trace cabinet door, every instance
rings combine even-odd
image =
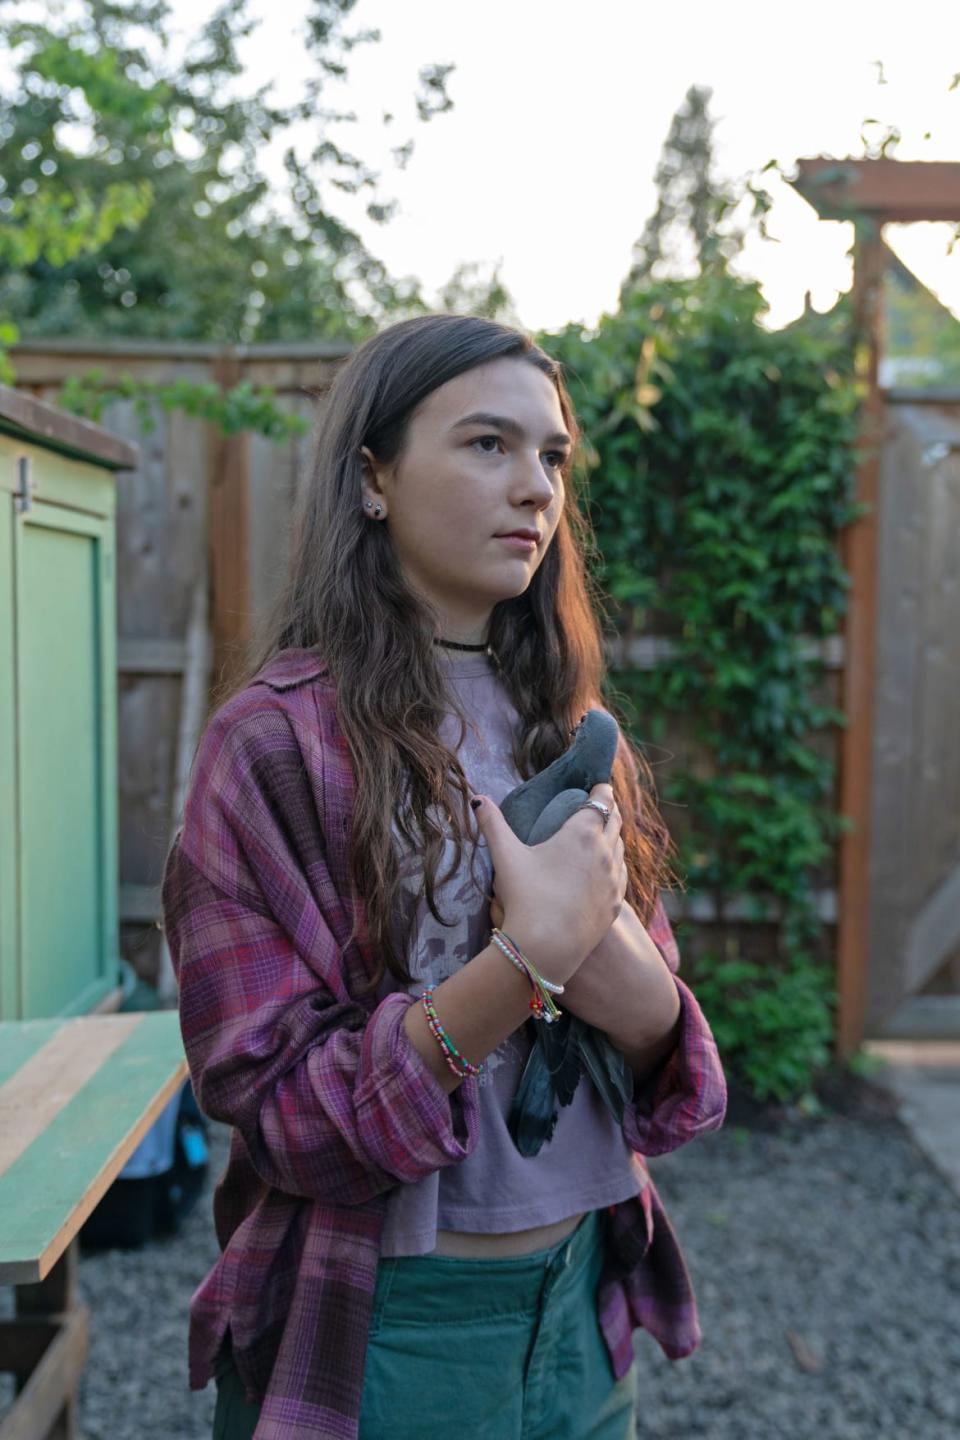
[[[80,1012],[97,1003],[117,981],[116,869],[115,601],[112,519],[37,502],[14,519],[16,789],[18,806],[19,1010],[22,1019]]]
[[[5,457],[0,439],[0,1020],[11,1020],[19,1017],[19,928],[17,888],[18,865],[14,661],[15,656],[13,538],[15,519],[11,485],[6,493],[3,486]]]

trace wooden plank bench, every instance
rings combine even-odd
[[[15,1375],[16,1399],[0,1423],[0,1440],[72,1440],[76,1433],[78,1382],[87,1353],[88,1314],[77,1302],[78,1231],[188,1073],[175,1010],[0,1023],[0,1284],[15,1286],[15,1317],[0,1322],[0,1370]]]

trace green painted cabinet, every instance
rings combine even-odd
[[[50,1017],[93,1009],[116,989],[118,973],[115,517],[115,471],[134,465],[137,453],[107,433],[19,393],[0,388],[0,916],[0,1019]]]

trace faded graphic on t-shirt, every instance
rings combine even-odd
[[[492,870],[486,844],[477,844],[474,865],[476,884],[470,874],[470,841],[466,843],[461,867],[447,885],[437,885],[435,895],[438,911],[449,924],[441,924],[430,911],[425,899],[418,903],[408,953],[408,964],[415,981],[410,993],[421,994],[428,984],[439,985],[489,944],[490,920],[488,896],[492,882]],[[479,1083],[482,1087],[511,1051],[519,1056],[527,1050],[518,1043],[516,1036],[511,1036],[486,1057]],[[437,874],[443,876],[455,852],[454,842],[447,839]],[[403,881],[412,899],[419,893],[420,881],[415,872]]]
[[[449,880],[435,887],[435,904],[446,925],[433,916],[424,898],[418,901],[423,879],[422,855],[408,852],[401,860],[401,881],[415,912],[409,940],[408,967],[415,980],[409,991],[419,996],[429,983],[439,985],[489,944],[490,922],[489,899],[494,878],[486,841],[481,837],[475,843],[469,838],[464,842],[460,866]],[[486,658],[450,662],[450,681],[473,724],[468,724],[458,756],[472,790],[489,796],[498,804],[522,779],[512,756],[513,732],[520,718]],[[485,1059],[480,1085],[489,1084],[493,1073],[509,1055],[525,1057],[530,1045],[521,1028]],[[447,874],[455,854],[455,841],[447,838],[436,872],[437,881]],[[459,732],[459,721],[449,714],[441,725],[440,737],[453,748]]]

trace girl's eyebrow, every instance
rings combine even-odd
[[[512,418],[487,412],[473,412],[456,422],[450,427],[451,431],[481,425],[502,430],[503,432],[521,440],[527,436],[522,425]],[[546,437],[543,443],[547,445],[555,445],[572,446],[571,437],[564,432],[557,432]]]

